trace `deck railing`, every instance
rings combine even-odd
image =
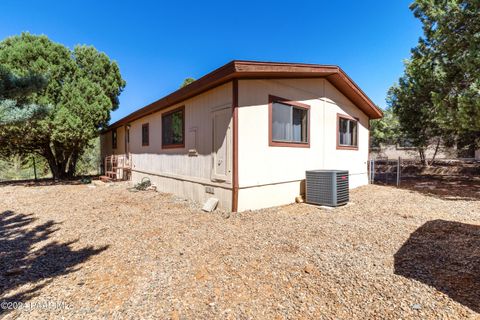
[[[130,178],[132,165],[131,154],[120,154],[118,155],[110,155],[105,157],[105,176],[113,180],[129,180]]]

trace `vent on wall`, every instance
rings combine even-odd
[[[310,171],[306,171],[306,202],[311,204],[331,206],[338,206],[346,204],[349,200],[349,180],[348,171],[338,170],[312,170]]]

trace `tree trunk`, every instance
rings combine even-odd
[[[434,154],[433,155],[431,160],[430,165],[433,165],[435,159],[439,149],[440,144],[440,140],[442,139],[438,139],[437,142],[437,143]]]
[[[420,157],[421,163],[423,166],[427,166],[428,164],[426,160],[425,153],[425,149],[423,147],[419,147],[418,149]]]
[[[57,165],[54,154],[53,153],[50,148],[50,146],[47,146],[43,151],[42,156],[46,159],[51,172],[54,180],[55,180],[59,179],[59,175],[60,175],[58,166]]]
[[[70,178],[70,177],[67,171],[68,161],[68,157],[65,157],[64,152],[58,152],[54,154],[49,145],[44,151],[42,155],[47,161],[54,180],[64,180]]]
[[[79,154],[78,150],[74,150],[71,155],[69,161],[68,165],[68,169],[67,173],[66,173],[69,178],[73,178],[75,176],[76,170],[76,166],[79,158]]]

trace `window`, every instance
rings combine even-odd
[[[271,96],[269,108],[270,114],[270,146],[290,146],[309,147],[309,139],[308,135],[309,131],[309,106],[296,102],[289,101],[285,99]]]
[[[117,147],[117,129],[113,129],[112,132],[112,149],[116,149]]]
[[[358,122],[356,119],[352,118],[342,115],[338,115],[338,132],[337,149],[358,149]]]
[[[148,146],[149,144],[149,123],[147,123],[142,125],[142,146]]]
[[[184,148],[184,107],[182,107],[166,113],[162,115],[162,148]]]

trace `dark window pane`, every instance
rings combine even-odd
[[[354,121],[350,120],[351,127],[350,128],[350,133],[352,138],[351,139],[351,143],[353,146],[357,146],[357,121]]]
[[[339,123],[339,142],[341,145],[345,145],[347,144],[348,126],[348,122],[346,119],[340,118]]]
[[[149,124],[147,123],[142,125],[142,145],[144,146],[148,146],[149,144]]]
[[[293,133],[292,137],[294,142],[307,142],[307,116],[308,112],[306,109],[294,108],[293,109],[293,130],[292,128]]]
[[[183,144],[184,113],[183,110],[179,110],[162,117],[162,145],[168,145]]]
[[[117,132],[115,128],[113,131],[112,129],[112,149],[116,149],[117,147]]]

